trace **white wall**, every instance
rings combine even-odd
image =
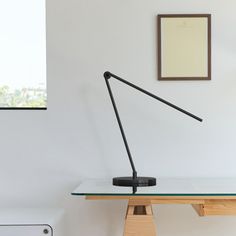
[[[84,179],[90,177],[98,178],[129,174],[130,170],[123,145],[102,76],[104,70],[109,70],[148,90],[153,92],[204,118],[204,123],[200,123],[116,82],[112,83],[133,154],[140,174],[147,174],[162,177],[208,177],[235,176],[236,152],[235,140],[236,136],[235,118],[236,114],[236,71],[235,64],[236,58],[235,1],[231,0],[181,0],[175,1],[167,0],[47,0],[48,111],[0,111],[0,142],[1,146],[0,163],[0,207],[17,207],[58,206],[66,208],[71,236],[80,235],[111,235],[115,236],[122,235],[126,202],[90,202],[78,197],[70,197],[70,192]],[[157,42],[156,17],[158,13],[212,13],[212,81],[166,82],[157,81],[157,63],[156,48]],[[155,210],[158,226],[159,235],[166,236],[175,235],[188,236],[200,235],[205,236],[232,235],[236,233],[235,225],[236,217],[220,217],[198,218],[190,206],[157,206]]]

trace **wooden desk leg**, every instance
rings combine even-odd
[[[151,202],[148,202],[131,200],[128,205],[126,217],[125,221],[125,225],[124,236],[156,236],[156,227],[153,215],[152,207]]]

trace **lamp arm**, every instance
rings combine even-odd
[[[129,82],[123,79],[112,73],[107,71],[107,72],[104,73],[104,77],[106,80],[107,81],[112,77],[120,81],[137,90],[149,96],[154,98],[159,101],[181,112],[201,122],[203,121],[202,119],[195,115],[173,104],[151,93]]]
[[[110,77],[108,78],[107,74],[105,75],[104,73],[104,76],[106,84],[109,94],[112,104],[116,117],[121,133],[126,150],[133,173],[133,179],[136,179],[137,177],[137,173],[132,157],[127,140],[125,134],[119,114],[118,110],[116,106],[115,99],[114,99],[112,91],[108,80]]]

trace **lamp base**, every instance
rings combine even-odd
[[[150,177],[138,177],[134,179],[133,177],[116,177],[114,178],[113,179],[113,184],[114,186],[131,187],[142,187],[155,186],[156,184],[156,178]]]

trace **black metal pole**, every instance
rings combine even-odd
[[[109,79],[110,77],[105,74],[104,75],[104,76],[106,83],[110,98],[115,112],[116,118],[118,122],[118,123],[125,146],[128,156],[133,173],[133,179],[137,178],[137,173],[132,157],[127,140],[125,134],[122,124],[121,119],[120,121],[119,113],[116,106],[115,99],[114,99],[112,91],[109,83]]]

